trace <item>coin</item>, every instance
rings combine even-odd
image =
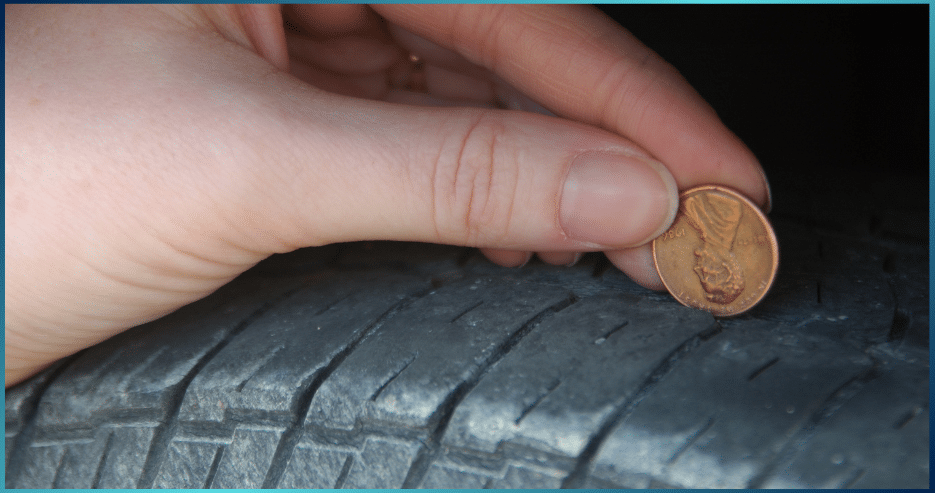
[[[760,302],[772,285],[778,268],[778,244],[773,229],[766,217],[753,202],[737,192],[726,187],[717,185],[703,185],[681,192],[679,210],[671,227],[651,243],[655,267],[670,294],[683,305],[707,311],[718,317],[729,317],[745,312]]]

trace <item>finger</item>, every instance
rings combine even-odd
[[[336,73],[352,75],[367,75],[385,71],[404,55],[399,47],[379,39],[357,36],[350,36],[325,40],[318,40],[302,35],[287,33],[286,38],[289,56],[294,58]]]
[[[768,195],[765,175],[749,149],[723,125],[715,113],[680,75],[677,71],[618,25],[595,9],[576,6],[488,5],[380,5],[374,7],[381,15],[414,33],[455,51],[471,62],[494,71],[512,85],[559,115],[606,128],[628,137],[647,150],[670,169],[680,189],[711,182],[724,184],[736,188],[761,205],[767,205]]]
[[[426,63],[441,67],[451,71],[478,78],[485,78],[490,76],[490,71],[485,68],[470,62],[463,56],[455,51],[417,35],[395,24],[388,25],[388,31],[392,37],[402,48]]]
[[[496,100],[506,109],[524,111],[537,113],[549,116],[556,116],[554,113],[498,78],[495,79],[494,86]]]
[[[334,73],[313,65],[297,60],[290,60],[290,73],[301,80],[320,89],[338,94],[354,97],[373,99],[381,99],[385,97],[388,90],[385,74],[368,74],[352,76]]]
[[[571,267],[577,263],[584,254],[581,252],[538,252],[537,256],[544,262],[551,265]]]
[[[329,4],[306,4],[302,5],[285,5],[283,9],[283,17],[287,24],[291,24],[304,33],[320,38],[336,37],[379,29],[380,21],[371,9],[363,5]]]
[[[428,92],[438,97],[460,101],[493,102],[494,98],[494,88],[490,81],[461,74],[433,65],[425,65],[425,79]]]
[[[324,94],[285,78],[276,89],[256,87],[251,100],[266,101],[256,119],[270,118],[261,128],[277,128],[263,145],[262,165],[254,165],[242,181],[227,184],[239,195],[256,198],[247,215],[274,231],[287,247],[369,239],[422,241],[524,251],[568,250],[575,251],[626,247],[646,242],[669,227],[678,205],[675,184],[665,168],[622,138],[585,125],[527,113],[462,108],[445,110],[407,107]],[[254,149],[235,152],[241,156],[258,155]]]
[[[383,99],[388,102],[412,105],[429,106],[468,106],[482,108],[503,108],[536,113],[549,116],[556,116],[548,110],[522,95],[513,89],[501,84],[494,86],[495,95],[493,100],[451,99],[428,93],[411,91],[397,88],[404,85],[408,77],[403,75],[397,76],[391,76],[392,86]]]
[[[497,101],[504,107],[509,109],[527,111],[554,116],[552,112],[508,84],[500,77],[486,69],[469,62],[461,55],[395,25],[390,25],[389,31],[401,46],[428,66],[433,66],[466,77],[481,81],[486,80],[492,83]]]
[[[443,98],[430,94],[400,89],[396,89],[390,88],[381,99],[387,102],[413,106],[448,107],[474,107],[479,108],[494,109],[495,105],[488,102],[465,100],[456,100]]]
[[[529,262],[532,257],[532,252],[487,248],[482,248],[481,253],[492,262],[502,267],[513,268],[519,268],[524,266]]]
[[[611,262],[622,271],[626,273],[630,278],[642,286],[651,289],[663,291],[666,289],[658,273],[655,269],[651,251],[651,246],[648,244],[628,249],[604,251],[606,255]]]

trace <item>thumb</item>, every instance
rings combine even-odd
[[[420,108],[327,95],[299,86],[287,100],[301,103],[279,111],[287,120],[276,125],[287,130],[273,136],[278,157],[271,162],[279,169],[257,168],[268,185],[270,174],[281,178],[263,209],[287,220],[277,234],[288,247],[371,239],[422,241],[504,249],[570,251],[614,249],[638,245],[649,241],[670,226],[677,208],[677,185],[667,169],[628,141],[600,129],[545,116],[499,110]]]
[[[484,247],[532,250],[574,250],[620,248],[642,244],[661,234],[673,220],[677,206],[677,186],[667,169],[628,141],[606,132],[561,120],[503,111],[418,109],[309,93],[307,88],[295,87],[286,101],[308,101],[308,111],[284,111],[294,120],[282,123],[291,131],[279,134],[283,158],[277,161],[286,180],[281,189],[291,190],[295,201],[281,202],[286,195],[277,195],[281,205],[298,214],[295,226],[280,232],[286,245],[296,246],[368,239],[424,241]],[[258,54],[281,70],[288,64],[279,6],[239,5],[227,11],[231,33],[243,32]]]

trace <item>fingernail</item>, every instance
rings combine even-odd
[[[566,264],[565,267],[572,267],[574,266],[580,261],[584,254],[583,252],[578,252],[570,263]]]
[[[515,267],[516,269],[520,269],[526,266],[531,260],[533,256],[533,252],[527,252],[525,258],[525,259],[522,263]]]
[[[664,232],[674,219],[678,205],[677,187],[672,176],[661,163],[646,158],[620,153],[598,152],[588,152],[578,156],[572,164],[565,181],[560,204],[560,219],[563,230],[569,238],[601,247],[624,248],[643,244]]]

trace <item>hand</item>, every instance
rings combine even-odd
[[[203,297],[269,255],[306,246],[366,239],[412,240],[475,246],[500,265],[520,265],[535,251],[548,263],[571,263],[578,252],[604,250],[616,265],[645,287],[661,288],[645,244],[670,225],[677,207],[677,190],[702,183],[721,183],[737,188],[762,205],[769,201],[765,177],[754,157],[675,71],[615,23],[591,8],[524,6],[288,6],[15,5],[6,7],[6,384],[15,383],[60,358]],[[538,111],[556,116],[498,109],[494,106]],[[411,55],[424,67],[416,72]]]

